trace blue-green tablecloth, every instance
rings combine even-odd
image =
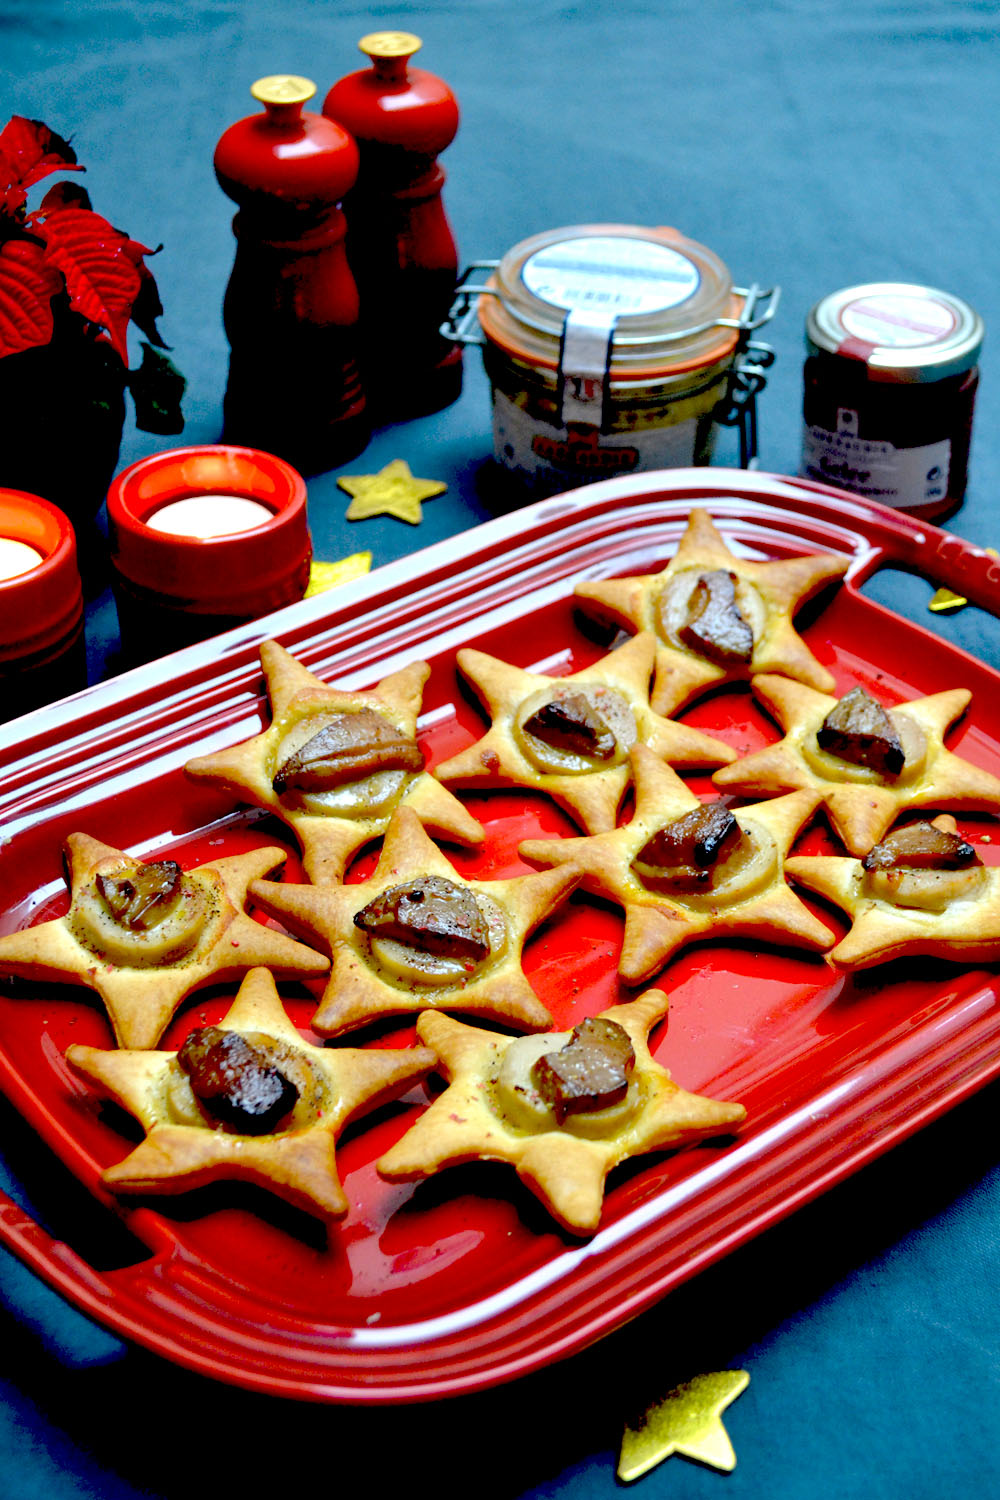
[[[783,304],[767,335],[778,357],[760,407],[760,467],[794,474],[799,460],[804,314],[821,294],[858,281],[901,280],[942,286],[979,309],[987,328],[968,500],[948,525],[976,543],[1000,545],[1000,192],[998,6],[990,0],[778,0],[754,6],[735,0],[587,0],[472,0],[365,7],[333,0],[78,0],[0,0],[0,65],[5,113],[40,118],[76,144],[96,208],[143,242],[164,245],[154,264],[165,310],[160,327],[188,381],[186,443],[218,439],[227,356],[220,305],[232,260],[231,206],[213,179],[212,148],[227,124],[254,109],[248,85],[265,72],[303,72],[325,88],[361,61],[355,45],[371,29],[408,28],[425,39],[420,63],[448,79],[463,107],[460,134],[446,156],[446,202],[464,262],[493,257],[539,229],[584,222],[671,224],[720,253],[738,282],[781,283]],[[1000,1411],[1000,1161],[993,1086],[589,1351],[505,1389],[436,1405],[369,1411],[293,1405],[214,1385],[116,1340],[69,1308],[7,1254],[0,1255],[0,1493],[8,1500],[121,1500],[340,1491],[354,1463],[378,1492],[589,1500],[616,1494],[615,1461],[625,1413],[702,1370],[746,1368],[752,1383],[724,1419],[739,1460],[730,1477],[675,1457],[638,1483],[644,1496],[934,1500],[996,1494]],[[491,516],[489,389],[474,350],[460,401],[440,414],[377,432],[354,472],[373,472],[395,457],[448,485],[416,530],[390,518],[348,524],[336,472],[309,480],[309,511],[317,557],[331,559],[367,547],[377,565]],[[109,594],[95,586],[87,605],[91,677],[117,669],[117,623]],[[1000,652],[996,623],[971,609],[937,623],[941,631],[996,665]],[[26,1127],[3,1105],[0,1133],[4,1185],[17,1195]],[[883,601],[932,625],[920,581],[889,576],[878,583]],[[121,465],[166,444],[127,425]]]

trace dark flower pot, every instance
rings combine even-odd
[[[125,414],[125,390],[128,374],[121,360],[107,343],[98,341],[80,319],[68,317],[57,324],[51,343],[0,359],[0,485],[27,491],[55,503],[77,527],[92,520],[104,499],[118,461]]]

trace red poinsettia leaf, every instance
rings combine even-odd
[[[105,331],[112,345],[127,365],[128,360],[126,334],[134,302],[140,290],[140,276],[126,236],[95,212],[74,208],[63,208],[29,218],[32,230],[44,239],[47,261],[63,274],[72,309]]]
[[[140,277],[140,288],[132,308],[132,320],[151,343],[160,348],[168,348],[158,332],[156,321],[164,311],[154,276],[145,264],[144,257],[158,254],[163,249],[162,244],[153,249],[127,236],[124,250],[136,264]]]
[[[11,219],[19,219],[23,217],[22,211],[27,204],[27,191],[13,181],[9,165],[0,156],[0,216]]]
[[[12,239],[0,244],[0,358],[49,342],[53,327],[51,299],[62,288],[62,280],[58,273],[45,262],[44,247],[28,239]]]
[[[60,207],[76,207],[88,210],[92,209],[90,197],[85,187],[79,183],[71,181],[55,183],[45,194],[41,202],[40,211],[45,212]]]
[[[146,246],[130,237],[123,231],[115,231],[122,234],[125,241],[123,248],[136,265],[140,265],[144,257],[157,254],[162,249],[162,245],[152,248]]]
[[[9,208],[13,198],[23,202],[26,189],[52,172],[64,170],[79,171],[85,170],[77,161],[76,155],[69,143],[39,121],[14,115],[0,134],[0,192]]]

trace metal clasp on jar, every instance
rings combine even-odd
[[[775,314],[780,300],[781,287],[763,289],[753,283],[748,289],[734,288],[735,293],[744,298],[739,320],[720,320],[719,325],[738,328],[739,335],[725,397],[719,403],[713,419],[720,425],[739,427],[740,467],[747,469],[756,467],[758,446],[757,395],[766,387],[767,373],[776,358],[774,349],[764,342],[752,339],[751,334],[767,324]]]
[[[778,309],[781,287],[762,288],[755,283],[748,287],[732,287],[733,294],[743,300],[738,318],[718,318],[667,336],[665,341],[686,339],[714,328],[734,328],[738,333],[725,393],[713,413],[713,419],[718,425],[739,427],[740,467],[749,468],[756,466],[758,441],[757,396],[765,387],[768,370],[774,362],[776,352],[766,343],[753,339],[752,335],[772,319]],[[478,299],[483,296],[500,297],[499,289],[487,279],[477,278],[477,273],[494,273],[500,264],[497,259],[470,262],[458,279],[451,308],[440,331],[446,339],[459,344],[485,346],[487,341],[478,316]]]

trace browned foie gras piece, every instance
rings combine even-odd
[[[853,764],[869,768],[885,775],[896,776],[902,771],[906,755],[899,735],[884,708],[859,685],[846,694],[827,715],[817,733],[819,747]]]
[[[167,908],[179,890],[182,872],[180,866],[174,860],[144,863],[124,875],[96,874],[96,884],[99,895],[114,921],[130,931],[143,932],[155,925],[166,913]]]
[[[677,633],[686,646],[724,668],[751,662],[754,644],[752,628],[740,611],[736,601],[737,576],[724,568],[701,574],[688,600],[687,618]]]
[[[609,760],[614,753],[616,741],[613,733],[604,719],[582,693],[569,693],[547,702],[525,721],[523,730],[553,748],[601,760]]]
[[[279,795],[289,789],[318,792],[360,779],[384,770],[421,771],[424,765],[424,757],[415,741],[407,737],[381,715],[368,707],[355,712],[347,711],[339,712],[319,731],[281,765],[273,778],[273,788]]]
[[[297,1102],[299,1089],[242,1033],[206,1025],[190,1033],[177,1054],[177,1062],[188,1076],[195,1096],[219,1122],[242,1134],[257,1135],[272,1133]]]
[[[869,871],[896,869],[956,870],[982,864],[973,846],[956,833],[936,827],[932,822],[922,820],[898,829],[872,848],[862,859],[863,867]]]
[[[710,887],[715,866],[735,850],[743,834],[737,821],[729,809],[720,800],[700,806],[665,825],[644,846],[636,858],[639,863],[668,874],[678,890]]]
[[[386,889],[353,916],[354,924],[372,937],[395,940],[436,956],[478,961],[488,956],[490,949],[488,923],[472,891],[439,876],[426,876]]]
[[[561,1124],[569,1114],[596,1111],[620,1102],[627,1092],[629,1077],[635,1062],[635,1052],[629,1035],[619,1023],[602,1017],[588,1018],[574,1028],[569,1041],[559,1050],[544,1055],[534,1063],[531,1074],[532,1082]]]

